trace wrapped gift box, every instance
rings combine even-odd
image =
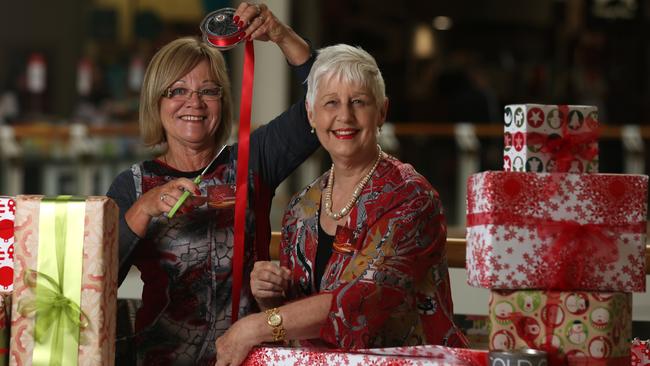
[[[118,208],[113,201],[105,197],[90,197],[80,198],[58,197],[54,199],[41,196],[17,196],[16,201],[16,221],[15,274],[12,307],[10,363],[14,365],[29,365],[44,357],[46,364],[53,364],[104,365],[114,365],[118,254]],[[54,312],[58,307],[53,304],[66,303],[63,313]],[[57,326],[57,321],[47,321],[61,318],[63,325]],[[78,320],[80,325],[64,322]],[[60,285],[61,293],[55,291]],[[48,302],[51,298],[57,302]],[[77,338],[78,342],[70,343]]]
[[[644,340],[635,339],[632,341],[631,358],[631,366],[646,366],[650,365],[650,340]]]
[[[489,301],[490,329],[490,350],[513,350],[523,348],[543,349],[551,353],[560,360],[574,359],[578,360],[582,359],[591,360],[591,364],[609,360],[608,364],[624,361],[623,365],[629,365],[632,321],[632,294],[628,293],[535,291],[536,290],[504,291],[492,290]]]
[[[11,292],[13,288],[13,270],[14,232],[15,204],[14,198],[8,197],[0,196],[0,293],[4,292],[7,293]]]
[[[540,289],[639,292],[645,291],[645,264],[647,176],[634,175],[508,172],[490,171],[472,175],[468,181],[466,265],[469,285],[495,289]]]
[[[295,366],[346,365],[363,366],[370,365],[403,366],[487,366],[487,350],[481,350],[461,349],[430,345],[422,346],[342,351],[324,349],[302,348],[268,347],[255,348],[241,366]]]
[[[504,142],[504,171],[552,172],[594,173],[598,172],[598,146],[597,137],[598,121],[597,108],[592,106],[580,106],[524,104],[506,106],[504,116],[505,121]]]

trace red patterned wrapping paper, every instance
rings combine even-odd
[[[594,173],[598,173],[598,115],[597,108],[592,106],[524,104],[506,106],[504,112],[504,171]]]
[[[631,357],[631,366],[646,366],[650,365],[650,340],[643,341],[635,338],[632,342]]]
[[[96,196],[86,198],[82,272],[81,309],[88,318],[90,325],[82,329],[80,333],[81,341],[78,348],[78,365],[114,365],[115,344],[118,254],[118,209],[116,204],[107,197]],[[16,201],[16,211],[15,283],[12,302],[10,365],[30,365],[32,361],[34,318],[22,316],[18,310],[17,306],[21,298],[31,298],[35,295],[33,289],[25,285],[22,273],[28,269],[36,269],[37,263],[39,236],[39,221],[40,203],[43,196],[17,196]]]
[[[590,361],[586,364],[630,364],[630,343],[632,323],[632,294],[628,293],[536,291],[532,290],[512,291],[499,291],[493,290],[490,295],[489,306],[490,328],[490,342],[489,346],[491,350],[514,350],[522,348],[542,349],[550,353],[549,365],[564,365],[570,359]]]
[[[487,366],[487,350],[462,349],[431,345],[421,346],[341,351],[326,349],[300,348],[270,347],[255,348],[241,366],[319,366],[323,365],[358,366],[372,365],[377,366]]]
[[[643,175],[540,173],[488,171],[473,175],[468,181],[466,266],[469,285],[495,289],[540,289],[639,292],[645,292],[646,201],[648,177]]]
[[[14,246],[14,230],[15,208],[15,200],[11,197],[0,196],[0,293],[10,293],[13,288],[13,264],[14,260],[13,256]]]

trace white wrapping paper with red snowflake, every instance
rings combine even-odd
[[[489,306],[490,332],[490,350],[514,350],[522,348],[542,349],[549,353],[549,365],[564,365],[568,359],[581,359],[587,362],[575,364],[614,365],[630,365],[630,343],[632,323],[632,294],[616,292],[570,292],[523,290],[519,291],[501,291],[493,290],[490,295]]]
[[[646,366],[650,365],[650,340],[645,340],[635,339],[632,340],[631,359],[631,366]]]
[[[9,197],[0,196],[0,292],[11,292],[13,289],[13,276],[14,260],[13,256],[14,246],[14,231],[15,209],[15,202],[13,198]]]
[[[598,115],[597,108],[592,106],[523,104],[506,106],[504,113],[504,171],[552,172],[594,173],[598,172]]]
[[[487,350],[478,350],[454,348],[432,345],[346,351],[326,349],[273,347],[255,348],[241,366],[285,366],[346,365],[363,366],[367,365],[384,366],[487,366]]]
[[[544,173],[488,171],[476,174],[468,179],[466,264],[469,285],[494,289],[540,289],[639,292],[645,291],[646,206],[648,177],[643,175]]]

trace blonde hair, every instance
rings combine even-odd
[[[310,111],[313,111],[314,101],[319,84],[323,78],[338,78],[339,80],[351,83],[358,83],[368,88],[374,97],[378,107],[383,105],[386,99],[385,90],[385,83],[382,75],[374,58],[367,52],[361,48],[343,44],[339,44],[319,49],[317,57],[312,67],[307,79],[308,90],[306,96]]]
[[[232,102],[230,82],[225,61],[220,51],[205,44],[197,38],[191,37],[186,37],[174,40],[161,48],[153,57],[146,70],[141,91],[139,111],[139,124],[143,142],[147,146],[152,146],[160,144],[166,141],[165,134],[160,113],[160,103],[163,93],[175,82],[189,72],[202,61],[207,60],[210,66],[211,77],[223,88],[221,100],[221,113],[219,126],[215,134],[216,145],[224,144],[230,135],[232,128]]]

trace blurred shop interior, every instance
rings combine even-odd
[[[600,171],[611,173],[647,173],[648,114],[650,110],[650,40],[646,37],[650,23],[650,0],[561,0],[423,1],[400,2],[385,0],[268,0],[271,10],[317,47],[340,43],[358,44],[375,56],[385,76],[390,105],[389,120],[393,128],[386,128],[382,137],[385,150],[414,165],[439,191],[447,210],[450,225],[462,237],[465,177],[477,171],[502,169],[503,106],[514,103],[587,104],[599,106],[600,122],[608,128],[600,141]],[[48,1],[24,0],[3,3],[0,15],[0,189],[3,194],[39,193],[50,194],[104,194],[115,175],[135,162],[156,154],[140,145],[137,128],[138,93],[146,65],[157,48],[178,36],[199,35],[199,23],[208,12],[239,3],[233,0],[78,0]],[[257,42],[254,123],[264,123],[287,107],[301,92],[301,87],[274,46]],[[278,190],[272,225],[278,231],[282,209],[291,195],[330,166],[321,150]],[[234,85],[239,85],[243,56],[240,48],[226,52]]]

